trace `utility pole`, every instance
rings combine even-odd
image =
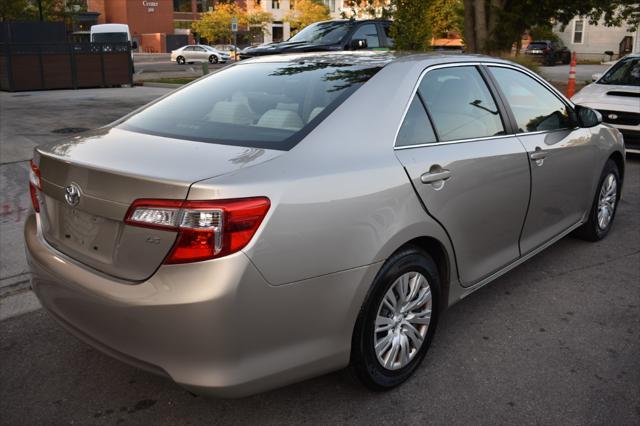
[[[42,0],[38,0],[39,18],[39,19],[41,22],[45,19],[43,19],[43,15]]]

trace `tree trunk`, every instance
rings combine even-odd
[[[464,36],[465,48],[466,52],[474,53],[478,51],[477,49],[475,27],[475,23],[474,0],[464,0]]]
[[[488,43],[487,21],[485,0],[475,0],[475,33],[476,49],[478,52],[487,53]]]

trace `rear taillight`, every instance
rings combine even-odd
[[[135,226],[177,231],[178,236],[172,250],[164,262],[169,264],[193,262],[221,257],[239,251],[248,244],[260,225],[270,207],[270,200],[265,197],[248,198],[213,201],[188,201],[136,199],[127,213],[125,223]]]
[[[38,190],[42,190],[41,181],[41,176],[40,171],[37,165],[31,160],[30,164],[29,179],[29,187],[32,204],[33,208],[35,212],[40,212],[40,204],[38,198]]]

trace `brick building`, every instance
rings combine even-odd
[[[140,52],[166,52],[192,41],[189,36],[192,22],[200,18],[200,13],[205,12],[213,6],[214,0],[87,0],[87,11],[99,13],[97,20],[97,24],[110,23],[121,23],[129,25],[131,35],[138,43]]]

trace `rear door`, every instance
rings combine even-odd
[[[527,210],[530,180],[528,159],[523,146],[516,137],[508,134],[509,127],[503,119],[504,110],[492,94],[479,68],[473,65],[449,65],[430,69],[425,73],[411,102],[396,139],[396,155],[404,166],[429,214],[442,224],[448,233],[454,246],[461,281],[465,286],[475,283],[520,257],[518,241]]]
[[[535,78],[521,70],[510,67],[497,65],[488,67],[512,112],[517,126],[517,136],[527,150],[531,165],[532,189],[530,206],[521,241],[522,253],[527,253],[565,231],[580,221],[591,204],[593,192],[592,187],[592,178],[596,165],[596,146],[591,143],[591,130],[577,127],[573,109],[562,99]]]

